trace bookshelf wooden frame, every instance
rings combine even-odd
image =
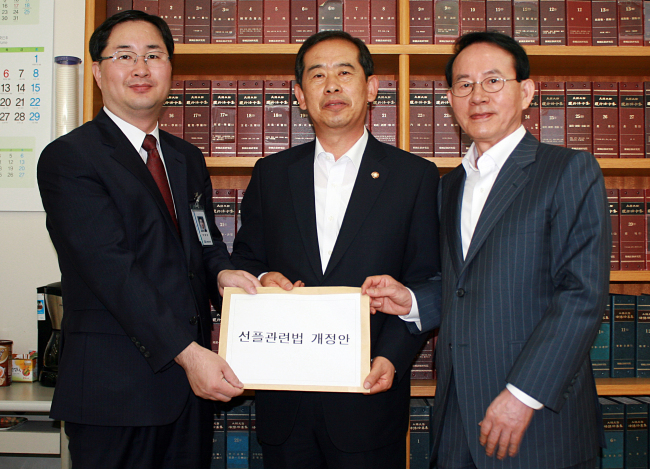
[[[574,80],[595,81],[625,81],[632,77],[637,81],[650,81],[650,47],[530,46],[526,46],[534,78],[565,81],[568,76]],[[190,79],[202,76],[232,78],[243,76],[259,79],[278,77],[291,78],[294,58],[300,46],[295,44],[281,45],[206,44],[202,45],[177,44],[173,60],[174,76],[179,79]],[[409,45],[409,0],[398,0],[398,45],[368,45],[375,61],[376,74],[391,76],[398,80],[398,143],[401,148],[409,150],[409,82],[412,77],[444,76],[444,66],[453,51],[451,45]],[[608,188],[650,188],[650,159],[599,159]],[[205,158],[214,184],[222,187],[245,188],[257,158]],[[633,294],[650,293],[650,271],[635,272],[615,271],[610,274],[612,292]],[[635,395],[650,394],[650,379],[632,378],[628,379],[597,379],[597,388],[600,395]],[[94,82],[91,68],[92,62],[86,50],[84,66],[84,95],[83,112],[84,122],[92,119],[101,107],[101,95]],[[106,0],[86,0],[86,44],[94,30],[105,18]],[[435,393],[435,380],[412,381],[411,392],[412,397],[432,397]],[[429,158],[436,163],[443,175],[460,164],[460,158]]]

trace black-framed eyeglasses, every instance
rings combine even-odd
[[[110,56],[104,57],[99,57],[98,63],[104,60],[112,59],[112,62],[119,66],[128,67],[135,66],[139,57],[143,57],[144,63],[153,68],[166,66],[170,59],[169,55],[161,51],[150,51],[143,55],[139,55],[132,51],[117,51]]]
[[[512,81],[518,79],[506,79],[494,76],[484,78],[481,82],[474,82],[462,80],[455,82],[450,89],[449,89],[454,96],[459,97],[465,97],[471,94],[476,84],[480,84],[485,92],[490,93],[495,93],[501,91],[507,81]]]

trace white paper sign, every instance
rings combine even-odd
[[[275,288],[258,288],[258,295],[249,295],[239,289],[225,289],[219,350],[247,389],[321,390],[332,391],[364,392],[363,381],[369,371],[369,322],[368,297],[362,297],[358,288],[337,288],[298,288],[290,292]]]

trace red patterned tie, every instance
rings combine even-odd
[[[148,134],[145,138],[142,147],[146,150],[148,155],[146,164],[158,187],[162,195],[176,228],[179,229],[174,207],[172,196],[170,189],[164,166],[157,149],[157,141],[154,136]]]

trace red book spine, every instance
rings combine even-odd
[[[495,31],[500,32],[509,36],[513,36],[512,11],[512,4],[510,1],[498,0],[486,0],[486,29],[489,31]]]
[[[435,44],[453,44],[458,37],[460,29],[459,18],[459,0],[434,0],[435,25],[434,28],[434,40]]]
[[[592,134],[592,110],[593,106],[592,87],[591,82],[566,82],[566,117],[567,139],[567,146],[574,149],[593,153]]]
[[[566,4],[567,14],[567,44],[573,46],[588,46],[592,45],[592,10],[591,1],[579,0],[567,0]]]
[[[238,189],[236,192],[236,233],[238,232],[241,226],[241,204],[246,191],[245,189]]]
[[[212,85],[211,118],[211,156],[216,157],[236,157],[237,106],[237,82],[234,80],[213,80]]]
[[[133,9],[145,12],[152,15],[159,16],[159,4],[158,0],[133,0]]]
[[[460,152],[461,152],[460,156],[463,157],[466,155],[469,150],[470,146],[471,148],[472,141],[468,134],[464,132],[462,128],[460,128]]]
[[[266,80],[264,84],[265,107],[264,114],[264,156],[265,156],[290,148],[290,129],[291,113],[290,106],[291,92],[289,80]]]
[[[370,42],[370,2],[366,0],[345,0],[344,5],[344,30],[353,36],[361,39],[364,43],[369,44]]]
[[[244,44],[259,44],[263,43],[263,9],[264,5],[263,0],[238,0],[237,5],[238,8],[237,13],[238,20],[237,25],[237,42]]]
[[[211,35],[211,41],[213,44],[218,43],[236,43],[237,23],[237,0],[212,0]]]
[[[648,237],[648,232],[650,232],[650,189],[645,189],[645,207],[646,229],[646,271],[650,263],[650,237]]]
[[[173,39],[175,43],[184,43],[184,20],[185,16],[184,7],[184,0],[159,0],[159,11],[160,17],[166,21],[172,34]]]
[[[434,44],[434,21],[433,0],[409,0],[410,27],[410,44]]]
[[[644,35],[644,46],[650,46],[650,1],[647,0],[643,2],[644,15],[643,13]]]
[[[395,146],[397,145],[397,82],[393,80],[380,80],[378,94],[371,108],[371,133],[380,141]]]
[[[611,219],[612,239],[612,246],[610,266],[610,270],[621,270],[620,253],[620,239],[619,235],[620,231],[620,222],[619,217],[620,213],[619,204],[619,189],[607,189],[607,193],[609,209]],[[646,196],[646,202],[650,202],[647,198]]]
[[[290,0],[291,15],[290,28],[291,34],[291,43],[302,43],[309,37],[317,32],[317,18],[318,12],[316,0]]]
[[[617,20],[617,4],[616,0],[592,0],[592,46],[618,46]]]
[[[315,136],[313,126],[309,118],[307,111],[300,109],[299,104],[295,96],[294,87],[295,89],[296,82],[294,79],[291,83],[291,94],[292,98],[291,105],[291,146],[297,146],[314,140]]]
[[[107,18],[115,14],[125,10],[130,10],[133,8],[133,4],[132,0],[106,0],[106,16]]]
[[[236,191],[233,189],[213,189],[213,206],[215,221],[217,227],[221,233],[224,242],[229,252],[232,252],[236,228]]]
[[[643,30],[643,4],[642,0],[618,0],[618,46],[643,46],[644,35]]]
[[[411,379],[418,380],[429,379],[433,379],[433,337],[430,337],[416,356],[411,369]]]
[[[594,104],[593,113],[593,134],[594,156],[598,158],[618,158],[619,143],[618,138],[619,131],[618,114],[618,82],[593,82],[593,100]]]
[[[643,82],[621,82],[619,85],[619,153],[621,158],[645,158],[644,111]]]
[[[434,157],[460,157],[460,129],[453,117],[453,113],[447,97],[447,86],[446,81],[434,81]]]
[[[396,9],[397,2],[393,0],[372,0],[370,3],[370,35],[372,44],[397,44]]]
[[[645,198],[644,189],[620,189],[620,230],[619,239],[620,250],[621,270],[645,270],[646,264],[646,241]]]
[[[486,0],[460,0],[460,34],[462,35],[470,32],[481,31],[486,31]]]
[[[206,157],[210,155],[210,81],[206,80],[187,80],[185,83],[185,96],[184,119],[185,128],[184,135],[184,139],[198,147]]]
[[[209,44],[211,36],[211,0],[185,0],[185,43],[192,44]]]
[[[173,80],[169,95],[163,106],[163,110],[159,122],[159,127],[167,132],[180,138],[183,138],[184,128],[184,82],[181,80]]]
[[[264,0],[264,20],[263,25],[264,29],[263,38],[265,44],[286,44],[290,43],[290,0]]]
[[[535,84],[535,90],[533,98],[527,109],[523,111],[523,124],[528,131],[539,140],[540,138],[540,82],[536,81]]]
[[[410,151],[415,154],[424,157],[434,157],[433,150],[434,145],[433,134],[434,110],[433,105],[434,95],[433,82],[429,80],[414,80],[410,82],[409,111],[409,119]]]
[[[543,45],[566,45],[566,8],[564,0],[540,0],[539,6],[540,36],[540,43]]]
[[[566,141],[565,118],[566,113],[565,108],[565,82],[542,82],[540,90],[540,102],[541,106],[540,117],[540,141],[544,143],[560,146],[566,146]]]
[[[259,157],[263,156],[263,116],[264,112],[263,103],[263,82],[260,80],[241,80],[238,82],[237,143],[237,157]]]
[[[540,45],[539,26],[539,0],[513,0],[514,33],[514,37],[521,45]]]
[[[645,157],[650,159],[650,82],[644,82],[644,90],[645,112]]]
[[[343,0],[326,0],[321,3],[319,2],[318,12],[319,10],[318,21],[318,31],[343,30]]]

